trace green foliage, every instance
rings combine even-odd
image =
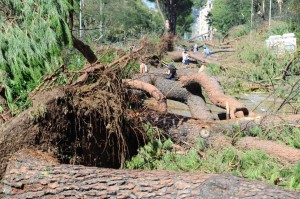
[[[269,35],[283,35],[285,33],[289,33],[291,30],[291,28],[289,24],[284,22],[276,22],[274,25],[274,21],[269,31]]]
[[[207,0],[193,0],[193,5],[194,3],[193,7],[197,8],[201,8],[202,7],[206,4]]]
[[[247,0],[236,1],[226,0],[215,0],[214,5],[212,9],[211,14],[212,25],[220,32],[224,34],[231,28],[236,25],[244,24],[250,19],[251,9],[251,2]]]
[[[213,75],[220,75],[222,72],[220,66],[219,66],[216,64],[208,64],[208,72]]]
[[[230,29],[229,34],[232,38],[235,38],[243,36],[249,34],[250,30],[250,28],[248,24],[246,24],[242,25],[234,26],[234,27]]]
[[[10,106],[15,98],[19,97],[20,103],[25,101],[29,93],[38,83],[41,77],[46,73],[51,71],[59,65],[60,61],[59,54],[62,46],[71,42],[72,38],[68,27],[65,21],[68,12],[71,8],[67,0],[46,0],[28,1],[24,2],[20,0],[3,0],[0,4],[1,9],[0,14],[0,29],[4,31],[0,31],[0,59],[1,81],[6,89],[6,96]]]
[[[199,149],[193,148],[185,152],[177,153],[179,152],[164,148],[164,144],[160,141],[154,141],[156,142],[149,143],[144,147],[139,150],[139,154],[126,163],[126,167],[132,169],[161,169],[179,171],[199,172],[200,171],[204,173],[230,173],[241,176],[270,183],[271,184],[275,184],[278,179],[280,179],[279,185],[291,189],[300,189],[300,177],[299,173],[300,167],[300,163],[299,163],[293,167],[285,166],[280,162],[278,160],[267,155],[264,152],[257,150],[242,151],[232,147],[225,148],[221,150],[209,149],[206,148],[204,157],[199,156]],[[171,140],[167,141],[171,144]]]
[[[162,8],[162,12],[166,15],[169,22],[170,30],[170,32],[174,34],[178,31],[175,30],[179,27],[179,30],[182,34],[184,31],[188,31],[190,27],[190,23],[192,22],[191,11],[193,4],[193,0],[178,0],[174,1],[164,0],[159,0],[160,6]],[[153,2],[156,0],[150,0],[149,1]]]
[[[281,75],[284,68],[291,58],[292,55],[286,53],[283,58],[283,56],[279,56],[275,53],[271,51],[264,46],[264,41],[261,41],[257,39],[253,40],[245,41],[241,43],[238,51],[238,55],[241,61],[252,64],[249,66],[250,74],[249,78],[253,81],[259,81],[263,80],[266,81],[270,81],[273,79],[277,78]],[[292,66],[291,71],[296,70],[296,67]],[[255,36],[257,35],[252,35]]]
[[[140,1],[130,0],[125,1],[123,0],[107,1],[103,1],[103,4],[101,6],[98,0],[85,0],[85,6],[83,10],[83,27],[90,30],[85,31],[85,39],[89,39],[94,40],[101,37],[100,41],[101,43],[116,42],[120,42],[125,41],[129,39],[139,39],[142,35],[147,34],[154,32],[157,33],[161,32],[162,28],[162,23],[158,13],[150,10]],[[99,10],[101,7],[101,11]]]

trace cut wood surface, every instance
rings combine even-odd
[[[218,106],[224,108],[229,107],[230,115],[231,118],[242,117],[250,115],[248,109],[234,98],[230,96],[225,95],[220,85],[216,79],[212,77],[207,75],[203,72],[201,72],[201,73],[189,75],[190,76],[184,76],[180,78],[180,82],[184,87],[188,85],[196,82],[197,83],[203,88],[212,102],[213,103]]]
[[[118,170],[108,169],[101,169],[93,167],[87,167],[76,165],[57,164],[54,159],[44,154],[34,151],[21,151],[13,157],[8,166],[4,177],[0,186],[0,197],[5,198],[70,198],[74,197],[79,198],[84,198],[88,197],[95,198],[201,198],[205,199],[210,198],[276,198],[280,199],[285,198],[299,198],[299,192],[294,192],[283,190],[277,186],[273,186],[257,181],[253,181],[227,174],[214,174],[180,173],[165,171]]]

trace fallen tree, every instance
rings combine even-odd
[[[221,65],[217,58],[212,56],[208,56],[206,57],[203,53],[199,52],[188,52],[190,58],[195,60],[201,63],[212,64],[216,64]],[[181,62],[182,60],[182,51],[171,51],[173,52],[168,52],[168,56],[175,62]],[[234,50],[232,49],[219,49],[221,50],[211,51],[211,54],[214,54],[222,52],[234,52]]]
[[[167,110],[166,98],[165,97],[157,88],[152,85],[145,82],[139,81],[140,80],[123,79],[122,81],[126,88],[127,87],[128,87],[145,91],[154,97],[158,103],[159,110],[163,112],[166,112]]]
[[[201,88],[198,84],[191,84],[186,87],[187,88],[182,88],[179,81],[174,81],[163,78],[163,76],[162,75],[158,75],[146,74],[147,75],[139,76],[135,77],[135,79],[138,79],[144,82],[151,84],[157,88],[164,94],[167,99],[170,99],[178,101],[187,104],[190,109],[192,117],[200,119],[207,120],[215,119],[215,116],[211,114],[211,113],[205,103]]]
[[[193,174],[162,171],[117,170],[109,169],[101,169],[93,167],[86,167],[78,165],[71,165],[57,164],[55,160],[47,155],[36,151],[30,151],[26,150],[16,154],[10,162],[2,183],[0,186],[0,197],[25,198],[31,198],[36,197],[40,198],[63,197],[87,197],[108,198],[112,197],[123,198],[150,198],[159,197],[182,198],[190,197],[195,198],[214,198],[218,196],[225,198],[297,198],[300,193],[283,190],[277,186],[273,186],[257,181],[253,181],[227,174]]]
[[[202,72],[202,73],[195,74],[181,77],[180,80],[181,84],[185,87],[196,82],[197,83],[203,88],[212,102],[213,103],[218,106],[222,108],[227,109],[230,114],[230,118],[243,117],[250,115],[248,109],[234,98],[230,96],[226,96],[217,80],[212,77],[209,76]]]
[[[188,52],[190,58],[194,59],[202,63],[213,64],[218,64],[218,60],[214,59],[216,58],[209,57],[205,57],[203,53],[197,52],[196,53],[192,52]],[[182,60],[182,51],[171,51],[173,52],[168,52],[168,56],[175,62],[181,62]]]

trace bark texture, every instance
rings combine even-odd
[[[57,164],[51,157],[35,152],[26,151],[15,155],[8,167],[0,188],[0,195],[3,198],[75,198],[90,197],[97,198],[201,198],[205,199],[210,198],[275,198],[281,199],[286,198],[299,198],[299,192],[292,192],[283,190],[276,186],[272,186],[261,182],[249,180],[231,175],[215,174],[210,175],[181,173],[162,171],[117,170],[107,169],[101,169],[93,167],[87,167],[76,165],[71,165]]]
[[[75,37],[74,35],[73,38],[73,45],[76,49],[80,51],[90,64],[92,64],[96,62],[97,61],[97,57],[91,48],[83,42]]]
[[[230,96],[225,95],[220,85],[217,81],[217,80],[212,77],[209,76],[202,72],[201,73],[195,74],[188,76],[184,76],[180,78],[180,81],[184,87],[189,85],[190,84],[197,83],[202,86],[202,87],[205,91],[212,102],[213,103],[218,106],[225,109],[229,108],[230,118],[235,119],[233,118],[240,117],[244,117],[249,115],[249,113],[248,109],[234,98]]]
[[[284,115],[280,116],[276,115],[271,115],[251,117],[239,118],[227,120],[215,120],[217,121],[209,120],[203,120],[193,119],[181,116],[170,114],[160,114],[148,112],[150,113],[144,116],[145,121],[149,122],[153,125],[158,127],[162,129],[166,132],[167,136],[171,138],[174,142],[178,143],[187,142],[193,144],[196,140],[194,139],[202,137],[209,144],[213,144],[215,137],[222,136],[230,132],[234,134],[238,133],[242,131],[248,131],[254,127],[260,127],[267,130],[270,126],[299,125],[300,123],[300,115]]]
[[[144,82],[137,80],[126,79],[122,80],[123,84],[127,87],[134,88],[132,89],[137,89],[145,91],[155,98],[158,103],[159,110],[163,112],[166,112],[167,110],[167,106],[166,97],[154,86],[145,82]]]
[[[201,52],[188,52],[190,58],[194,59],[201,63],[213,64],[217,64],[221,65],[218,60],[214,57],[205,57],[203,53]],[[182,51],[171,51],[173,52],[168,52],[168,56],[170,56],[173,61],[177,62],[181,62],[182,60]]]
[[[267,153],[277,157],[281,159],[284,159],[290,162],[296,163],[300,161],[300,150],[284,145],[274,142],[275,141],[260,140],[257,138],[250,137],[246,137],[241,139],[236,143],[236,145],[245,149],[254,149],[261,150]]]
[[[191,84],[186,87],[187,88],[182,88],[179,81],[174,81],[166,79],[161,75],[154,75],[148,74],[141,77],[135,77],[140,79],[141,81],[146,82],[153,85],[157,88],[165,95],[167,99],[170,99],[182,102],[183,103],[187,104],[190,109],[192,117],[199,119],[207,120],[211,120],[216,118],[215,117],[210,111],[206,105],[204,98],[202,94],[201,87],[197,84]]]

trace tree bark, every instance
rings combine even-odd
[[[108,169],[101,169],[93,167],[86,167],[78,165],[69,165],[59,164],[46,154],[34,151],[27,150],[17,154],[10,162],[5,175],[0,186],[0,196],[4,198],[63,198],[67,197],[120,198],[154,198],[158,197],[167,198],[218,198],[222,195],[222,198],[276,198],[280,199],[285,198],[298,198],[299,192],[286,191],[277,186],[270,185],[257,181],[253,181],[227,174],[194,174],[163,171],[118,170]]]
[[[167,110],[167,104],[165,96],[154,86],[145,82],[144,82],[137,80],[127,79],[123,79],[122,81],[125,86],[125,87],[129,87],[135,89],[137,89],[145,91],[154,97],[158,103],[159,110],[163,112],[166,112]]]
[[[169,34],[174,35],[176,34],[176,25],[177,21],[176,10],[176,1],[172,0],[164,0],[164,4],[166,9],[167,9],[167,13],[169,24]]]
[[[196,142],[196,138],[204,138],[208,144],[212,143],[216,136],[224,135],[228,133],[234,134],[238,134],[241,132],[246,132],[255,127],[259,127],[266,130],[270,127],[275,126],[292,126],[300,124],[300,115],[266,115],[262,115],[254,117],[236,118],[236,119],[225,120],[219,121],[221,120],[199,120],[171,114],[160,114],[149,111],[149,113],[144,115],[144,121],[150,122],[154,126],[156,126],[164,131],[168,137],[176,143],[182,143],[187,142],[192,144]]]
[[[218,82],[213,78],[209,76],[202,72],[202,73],[195,74],[181,77],[180,80],[181,83],[184,87],[188,85],[196,82],[197,83],[203,88],[212,102],[216,105],[225,109],[229,106],[230,116],[231,118],[242,117],[250,115],[248,109],[234,98],[230,96],[226,96],[223,91]]]
[[[217,64],[221,65],[218,60],[217,60],[213,57],[205,57],[203,53],[199,52],[188,52],[190,58],[194,59],[200,62],[201,63],[213,64]],[[168,52],[168,56],[175,62],[181,62],[182,60],[182,52],[180,51],[171,51],[173,52]]]
[[[212,113],[211,115],[211,113],[206,105],[200,86],[196,84],[191,84],[186,87],[187,88],[182,88],[179,81],[175,81],[166,79],[161,75],[149,75],[147,74],[140,77],[135,77],[140,79],[141,81],[146,82],[153,85],[157,88],[165,95],[167,99],[170,99],[178,101],[187,104],[190,109],[192,117],[199,119],[208,120],[212,120],[216,118]]]
[[[73,46],[82,53],[82,54],[87,60],[90,64],[92,64],[98,61],[97,57],[91,48],[83,42],[75,37],[76,36],[72,36],[73,40]]]
[[[254,149],[263,151],[266,153],[279,158],[282,159],[286,160],[293,163],[296,163],[300,161],[300,150],[295,148],[274,142],[275,141],[259,140],[258,138],[248,137],[244,137],[237,141],[235,145],[244,149]]]
[[[11,112],[6,99],[5,93],[5,89],[1,84],[0,87],[0,103],[2,107],[2,113],[0,113],[0,125],[4,123],[12,117]]]

